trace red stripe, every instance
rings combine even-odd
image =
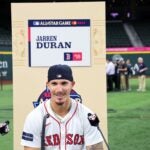
[[[55,118],[51,115],[49,113],[46,106],[46,102],[44,102],[44,107],[47,113],[48,114],[49,114],[51,118],[55,120],[58,124],[59,125],[60,137],[60,142],[61,140],[61,131],[60,122]],[[61,150],[61,147],[59,143],[59,150]]]
[[[76,107],[74,112],[68,121],[66,122],[65,127],[65,150],[67,150],[66,147],[66,141],[67,129],[67,125],[71,119],[72,119],[76,112],[78,107],[78,102],[76,102]]]

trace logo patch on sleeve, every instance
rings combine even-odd
[[[22,134],[22,139],[26,140],[27,141],[33,141],[33,134],[24,132]]]

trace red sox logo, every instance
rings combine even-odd
[[[77,134],[73,135],[75,134],[68,134],[70,133],[66,134],[66,144],[69,145],[83,145],[84,143],[84,136],[82,135]],[[59,134],[53,134],[55,135],[50,135],[45,137],[45,146],[55,146],[60,145],[60,138]]]

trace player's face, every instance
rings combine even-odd
[[[51,92],[51,100],[57,104],[58,105],[62,105],[69,100],[70,100],[70,93],[75,83],[68,80],[62,79],[58,79],[60,80],[51,80],[51,81],[47,83],[47,85]]]

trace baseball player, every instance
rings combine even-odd
[[[46,101],[42,103],[31,112],[27,117],[25,121],[24,128],[22,134],[22,138],[21,143],[24,147],[24,150],[40,150],[41,148],[42,127],[44,115],[48,115],[44,124],[44,141],[43,145],[45,150],[103,150],[103,139],[101,134],[98,130],[97,127],[92,125],[89,120],[88,115],[93,113],[89,108],[78,102],[73,100],[70,96],[70,93],[75,84],[74,79],[73,81],[72,71],[70,67],[66,65],[54,65],[49,68],[48,73],[48,77],[47,86],[51,92],[51,99]]]

